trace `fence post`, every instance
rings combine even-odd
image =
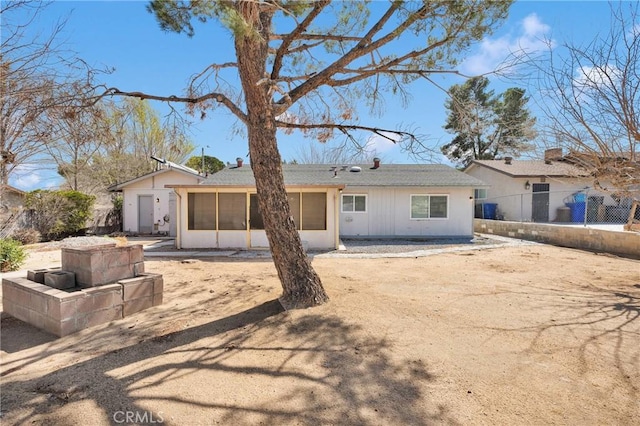
[[[521,223],[524,222],[523,204],[523,200],[524,194],[521,193],[520,196],[521,200],[520,201],[520,221]]]
[[[588,193],[589,195],[589,190],[587,189],[585,189],[585,205],[583,221],[583,226],[586,227],[587,225],[588,207],[589,207],[588,202],[589,204],[589,198]]]

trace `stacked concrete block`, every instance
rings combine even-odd
[[[77,248],[62,248],[62,270],[73,271],[76,275],[76,284],[82,288],[89,288],[115,282],[124,278],[132,278],[144,271],[144,253],[141,245],[135,245],[123,247],[115,247],[115,244]]]
[[[112,244],[97,246],[62,250],[62,268],[41,269],[28,271],[27,278],[2,279],[3,301],[3,308],[6,313],[46,331],[58,336],[65,336],[83,329],[122,318],[153,306],[163,304],[163,279],[161,274],[145,274],[143,249],[141,245],[118,247]]]
[[[71,289],[75,287],[75,275],[73,272],[65,271],[55,271],[51,272],[46,272],[44,275],[44,284],[50,287],[63,290],[66,289]]]
[[[162,304],[163,280],[162,276],[158,274],[147,274],[134,278],[122,280],[118,282],[123,287],[123,315],[127,316],[148,308]]]
[[[52,272],[56,272],[61,270],[61,268],[45,268],[47,269],[43,269],[29,270],[27,272],[27,279],[38,283],[43,284],[45,283],[44,279],[44,275],[47,273]]]
[[[122,318],[122,287],[118,284],[102,286],[98,288],[69,292],[54,288],[22,278],[12,278],[2,280],[3,298],[3,310],[10,315],[41,329],[60,337],[77,332],[85,328]]]

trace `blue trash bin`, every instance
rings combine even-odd
[[[586,206],[586,202],[582,201],[583,202],[565,203],[570,208],[571,214],[571,222],[584,222]]]
[[[496,218],[497,203],[484,203],[483,206],[483,218],[486,219],[490,219],[495,220]]]
[[[586,202],[587,196],[586,198],[586,194],[582,193],[577,193],[573,195],[573,201],[577,203],[582,202]]]

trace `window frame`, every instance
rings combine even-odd
[[[187,231],[217,231],[217,216],[218,212],[217,205],[217,192],[187,192]],[[201,218],[196,218],[195,216],[198,211],[192,210],[201,205],[195,206],[196,198],[201,198],[213,198],[213,221],[211,225],[211,220],[205,221]],[[205,227],[197,226],[204,222],[208,223],[212,227]],[[211,213],[210,208],[205,211]],[[191,204],[193,199],[193,205]]]
[[[367,194],[341,194],[341,213],[351,213],[355,214],[366,213],[368,212],[368,198]],[[352,197],[353,201],[353,210],[344,210],[344,197]],[[364,210],[356,210],[356,197],[364,197]]]
[[[474,199],[479,200],[483,200],[488,198],[487,195],[487,189],[485,188],[474,188]],[[479,196],[480,193],[481,195],[481,190],[483,194],[484,192],[484,196]]]
[[[409,219],[413,221],[439,220],[449,220],[449,208],[450,204],[449,199],[449,194],[410,194],[409,215]],[[431,214],[432,209],[431,206],[431,197],[441,197],[445,198],[446,202],[446,211],[444,217],[432,217]],[[427,201],[428,209],[427,217],[414,217],[413,204],[414,197],[427,197]]]

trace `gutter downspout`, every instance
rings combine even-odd
[[[173,190],[177,197],[178,201],[176,211],[176,238],[175,243],[176,249],[181,249],[181,233],[182,225],[181,221],[182,201],[182,197],[175,187]]]
[[[334,240],[335,250],[338,250],[340,246],[339,241],[340,243],[339,236],[339,199],[341,190],[337,190],[334,194],[334,223],[335,233]]]

